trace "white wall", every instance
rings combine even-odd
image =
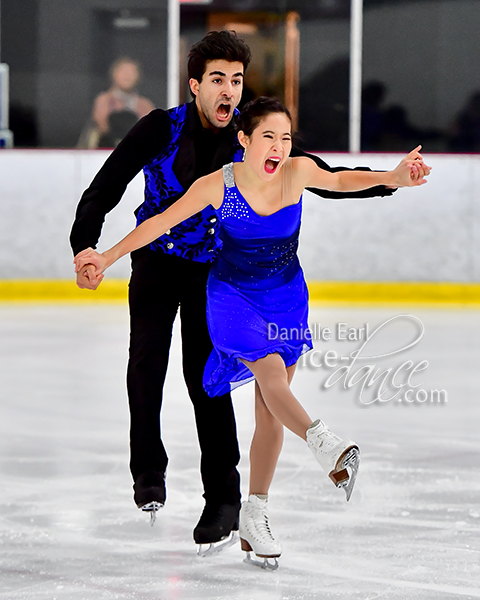
[[[69,278],[73,275],[72,253],[69,243],[69,236],[77,204],[83,191],[88,185],[109,154],[109,151],[56,150],[4,150],[0,155],[0,279],[23,278],[43,279]],[[133,210],[142,203],[143,187],[143,177],[140,173],[130,184],[121,202],[107,218],[101,247],[105,248],[119,240],[135,225]],[[129,259],[125,258],[111,269],[111,277],[128,277]]]
[[[471,282],[480,280],[480,156],[466,155],[432,155],[425,157],[428,165],[434,166],[429,182],[423,186],[411,189],[400,189],[391,197],[351,201],[324,201],[307,192],[303,219],[300,256],[308,280],[407,281],[434,281]],[[330,165],[367,166],[381,170],[395,167],[402,155],[379,155],[367,154],[354,156],[329,154],[326,160]]]
[[[323,200],[307,192],[305,196],[300,255],[307,278],[311,280],[409,281],[480,281],[480,156],[432,155],[425,158],[434,168],[429,183],[421,188],[398,190],[393,197],[353,201],[337,201]],[[68,239],[77,203],[82,193],[108,155],[108,151],[50,150],[0,150],[0,279],[67,279],[73,276],[72,256]],[[143,178],[141,174],[133,180],[120,204],[108,215],[99,248],[104,250],[124,236],[134,225],[133,211],[143,200]],[[329,164],[349,166],[364,165],[379,169],[394,167],[401,155],[363,155],[331,154],[322,156]],[[129,277],[129,259],[125,257],[110,269],[110,277]]]

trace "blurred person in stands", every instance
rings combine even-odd
[[[480,90],[476,90],[470,97],[466,105],[458,115],[452,127],[449,138],[449,149],[454,152],[480,152]]]
[[[362,151],[378,151],[381,145],[382,131],[384,123],[385,110],[383,104],[386,93],[386,85],[379,81],[371,81],[365,85],[362,91],[361,139],[361,145]]]
[[[155,108],[153,103],[148,99],[139,95],[136,90],[141,75],[139,63],[127,57],[123,57],[114,62],[110,69],[112,84],[109,90],[98,95],[95,100],[89,125],[84,131],[79,142],[79,147],[90,148],[100,147],[105,148],[115,147],[138,120],[146,115]]]

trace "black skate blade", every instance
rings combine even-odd
[[[360,453],[358,447],[353,447],[347,451],[345,455],[342,457],[341,464],[342,469],[347,472],[348,477],[345,479],[337,483],[337,487],[344,489],[346,496],[346,501],[349,501],[354,487],[358,472],[360,460]]]
[[[141,507],[142,512],[149,512],[150,514],[150,524],[152,528],[155,523],[156,519],[156,514],[158,510],[164,506],[165,505],[161,503],[156,501],[151,501],[153,502],[148,503]]]
[[[270,570],[274,571],[278,569],[279,566],[277,557],[260,557],[254,554],[255,558],[252,558],[250,552],[246,552],[246,557],[243,562],[247,564],[255,566],[261,568],[265,570]]]
[[[204,558],[208,556],[212,556],[224,551],[227,548],[235,544],[239,539],[238,531],[231,531],[230,534],[218,542],[207,544],[197,544],[197,555],[202,558]]]

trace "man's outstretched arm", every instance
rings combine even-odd
[[[355,192],[335,192],[313,188],[306,188],[311,192],[324,198],[333,199],[355,199],[390,196],[397,190],[380,185],[368,189]],[[346,167],[330,167],[327,163],[317,156],[306,152],[295,146],[291,150],[291,157],[297,157],[302,156],[307,157],[314,161],[319,167],[330,172],[335,172],[349,170],[355,170],[372,171],[367,167],[357,167],[354,169]]]

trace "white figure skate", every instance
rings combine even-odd
[[[262,499],[255,495],[250,495],[247,502],[243,502],[240,513],[239,530],[242,550],[246,551],[247,555],[244,562],[258,566],[264,569],[276,570],[278,567],[278,558],[282,552],[281,544],[275,538],[270,530],[269,521],[267,513],[268,499]],[[256,560],[251,557],[251,551],[257,557],[263,560]]]
[[[316,420],[309,428],[306,433],[307,443],[317,460],[328,475],[337,488],[343,488],[346,494],[346,501],[350,499],[357,475],[360,458],[360,452],[358,447],[352,440],[343,440],[338,436],[330,431],[326,424],[320,420]]]

